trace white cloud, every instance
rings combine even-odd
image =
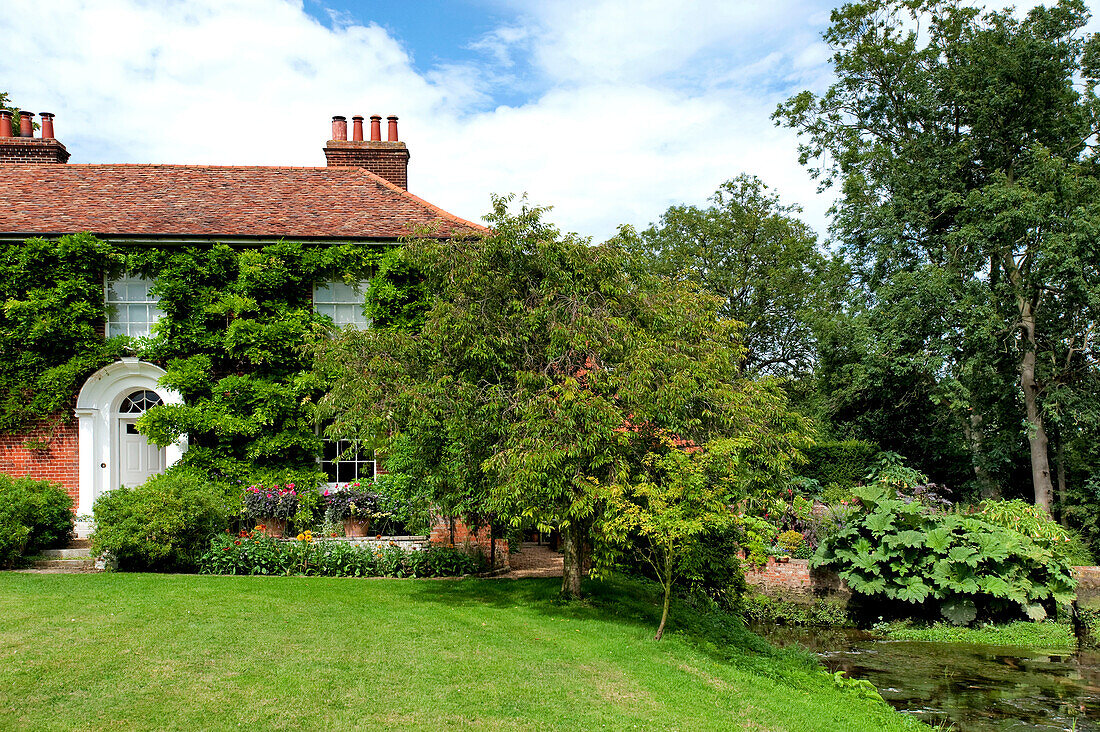
[[[826,0],[776,0],[766,3],[719,0],[594,0],[590,2],[495,0],[504,24],[467,45],[484,54],[484,64],[445,64],[422,73],[415,69],[405,44],[382,27],[337,14],[331,28],[307,15],[300,0],[7,0],[0,5],[0,86],[18,103],[57,113],[57,131],[77,162],[148,162],[322,165],[331,114],[398,114],[411,152],[411,190],[461,216],[477,220],[488,208],[489,193],[528,192],[533,202],[555,206],[552,218],[564,228],[603,239],[622,222],[644,227],[675,202],[703,203],[721,182],[742,172],[758,174],[788,201],[803,205],[807,222],[823,232],[831,197],[818,195],[814,183],[797,162],[795,137],[769,120],[777,103],[800,88],[823,90],[829,81],[829,51],[820,40],[831,3]],[[491,106],[501,89],[525,101],[511,106]]]

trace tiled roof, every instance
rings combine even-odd
[[[481,226],[452,215],[361,168],[328,167],[324,168],[107,164],[57,164],[49,165],[1,164],[0,169],[0,234],[51,235],[88,231],[104,236],[145,237],[377,238],[388,239],[411,234],[410,227],[435,226],[436,236],[486,230]]]

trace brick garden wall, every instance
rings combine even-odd
[[[16,477],[27,476],[61,483],[76,505],[78,500],[79,473],[78,440],[77,425],[75,421],[42,422],[23,432],[17,433],[0,433],[0,472]]]
[[[750,565],[746,566],[745,577],[747,584],[764,594],[791,600],[825,598],[847,599],[852,593],[835,573],[821,570],[810,570],[807,559],[792,559],[785,563],[777,563],[774,557],[769,557],[766,565],[758,570]]]
[[[475,531],[459,519],[455,519],[453,543],[455,547],[470,546],[478,546],[487,560],[492,555],[493,547],[489,527],[483,527]],[[447,546],[452,542],[450,521],[446,517],[434,515],[429,539],[432,544]],[[495,542],[495,557],[494,568],[507,568],[509,564],[508,544],[505,539],[498,537]]]

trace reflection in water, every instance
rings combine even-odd
[[[948,643],[878,640],[863,631],[840,629],[771,627],[755,629],[778,645],[798,644],[817,654],[830,671],[845,670],[849,677],[869,679],[892,706],[934,724],[949,720],[959,732],[994,730],[1100,730],[1100,655],[1094,653],[1045,652],[1024,648]]]

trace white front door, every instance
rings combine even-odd
[[[135,424],[140,415],[120,417],[118,421],[118,438],[120,482],[124,486],[133,487],[144,483],[149,477],[163,472],[166,467],[166,450],[149,441],[137,431]]]

